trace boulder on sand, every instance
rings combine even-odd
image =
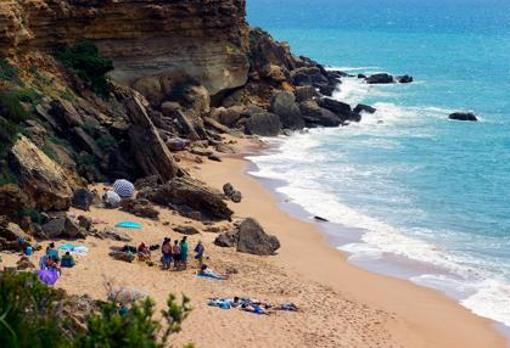
[[[271,136],[277,136],[280,132],[281,128],[281,124],[279,116],[275,114],[268,112],[263,111],[254,113],[245,121],[245,132],[250,135]]]
[[[239,225],[237,235],[237,251],[240,252],[258,255],[273,255],[276,250],[280,248],[280,241],[274,236],[268,235],[257,221],[252,218],[247,218]]]
[[[449,115],[449,119],[463,121],[471,121],[476,122],[478,119],[476,115],[470,112],[456,112]]]
[[[159,218],[159,211],[154,208],[150,201],[146,199],[142,199],[138,198],[139,199],[129,199],[121,201],[121,210],[127,212],[136,216],[156,220]]]
[[[230,231],[225,233],[221,234],[214,240],[214,244],[221,247],[233,247],[236,245],[237,241],[237,233],[235,232]]]
[[[186,226],[178,226],[174,228],[174,231],[184,235],[195,235],[200,233],[195,227],[188,225]]]
[[[90,205],[94,202],[95,196],[92,192],[87,189],[83,188],[79,188],[73,192],[73,195],[71,201],[71,205],[75,208],[87,211],[90,209]]]
[[[43,237],[47,239],[68,238],[72,239],[81,238],[85,238],[85,232],[77,223],[67,216],[60,216],[52,219],[48,222],[42,226],[42,234],[38,237]]]
[[[235,203],[240,203],[242,199],[242,195],[240,191],[236,190],[231,183],[226,183],[223,187],[223,191],[226,197],[227,197]]]
[[[135,254],[121,251],[114,250],[116,251],[110,251],[109,256],[117,260],[126,262],[130,263],[134,261],[136,257],[136,255]]]
[[[123,241],[128,242],[132,240],[132,237],[127,234],[127,233],[114,230],[115,229],[104,229],[103,231],[97,232],[96,231],[95,236],[101,239],[109,239],[117,241]]]
[[[179,177],[169,181],[165,184],[154,187],[146,187],[139,192],[139,197],[147,199],[157,204],[164,206],[168,206],[178,211],[183,215],[194,219],[203,220],[230,220],[233,213],[223,200],[223,196],[220,192],[213,190],[196,180],[186,177]]]

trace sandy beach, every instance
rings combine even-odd
[[[224,158],[222,163],[208,161],[202,164],[195,163],[190,156],[182,155],[180,163],[194,176],[219,189],[228,181],[243,193],[243,200],[240,204],[228,203],[235,212],[234,219],[255,217],[269,233],[278,237],[282,245],[276,256],[262,257],[238,253],[234,249],[222,248],[212,245],[217,233],[205,232],[206,226],[179,216],[162,208],[159,221],[141,219],[120,211],[92,208],[90,212],[72,211],[76,215],[81,214],[93,217],[98,222],[94,227],[101,229],[126,219],[143,223],[143,230],[125,231],[133,237],[132,245],[143,241],[148,244],[157,244],[166,236],[177,238],[182,237],[169,229],[178,225],[191,224],[203,232],[189,238],[191,249],[199,239],[206,244],[207,265],[220,272],[233,272],[229,280],[219,281],[195,277],[196,266],[193,262],[185,272],[167,272],[140,262],[128,263],[112,260],[108,255],[111,246],[120,246],[125,243],[91,238],[78,242],[90,248],[89,254],[78,259],[78,265],[72,269],[65,269],[57,285],[72,294],[87,294],[98,299],[104,299],[106,295],[105,282],[141,289],[155,299],[159,307],[164,306],[168,293],[183,294],[191,298],[193,310],[183,327],[183,331],[173,339],[174,347],[191,341],[198,347],[465,347],[505,347],[505,339],[493,328],[493,323],[470,313],[458,304],[435,291],[416,286],[408,282],[371,273],[349,265],[342,254],[330,246],[316,223],[302,221],[290,216],[279,208],[278,198],[255,179],[246,174],[248,162],[239,156]],[[236,295],[255,298],[273,303],[294,302],[300,307],[300,312],[279,312],[269,316],[259,316],[237,310],[225,310],[209,307],[206,300],[210,297],[231,297]],[[12,265],[19,257],[12,254],[1,254],[5,265]],[[219,223],[218,228],[227,229],[226,223]],[[35,264],[40,252],[31,257]],[[158,251],[153,259],[160,259]]]

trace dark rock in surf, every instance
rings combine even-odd
[[[377,73],[379,74],[374,74],[366,78],[366,82],[369,84],[388,84],[395,83],[395,81],[392,75],[385,73]]]
[[[470,121],[474,122],[478,121],[478,119],[476,115],[470,112],[456,112],[449,115],[449,119],[463,121]]]
[[[398,76],[394,78],[400,83],[405,84],[410,83],[414,81],[413,77],[409,75],[405,75],[401,76]]]
[[[377,110],[377,109],[371,106],[363,104],[359,104],[354,108],[353,112],[359,114],[363,112],[372,114],[376,112]]]

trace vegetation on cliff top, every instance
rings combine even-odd
[[[106,76],[107,73],[113,70],[113,62],[100,56],[98,48],[92,43],[88,41],[85,41],[74,44],[73,46],[57,49],[54,54],[57,59],[66,67],[73,70],[84,82],[88,84],[92,91],[104,98],[108,98],[110,91],[110,85]]]
[[[125,313],[121,313],[117,304],[113,302],[98,304],[100,310],[88,315],[83,327],[71,319],[65,309],[73,305],[62,290],[58,290],[42,284],[33,273],[25,272],[18,273],[2,272],[0,276],[0,347],[50,347],[54,348],[67,347],[152,347],[160,347],[167,346],[170,335],[180,331],[181,324],[190,312],[189,301],[185,296],[179,305],[174,296],[170,295],[167,304],[167,309],[162,311],[162,315],[167,321],[166,329],[163,330],[162,325],[154,319],[154,303],[150,298],[134,304]],[[73,315],[78,314],[73,310]]]

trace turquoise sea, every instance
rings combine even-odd
[[[295,53],[306,55],[329,66],[353,73],[387,72],[413,75],[416,82],[408,85],[369,86],[354,78],[344,79],[334,97],[354,105],[360,102],[373,105],[379,110],[373,115],[365,115],[361,123],[334,129],[317,129],[278,141],[280,151],[252,158],[258,168],[254,175],[284,181],[278,191],[310,213],[362,231],[357,239],[338,237],[338,248],[348,253],[352,262],[372,269],[405,277],[416,283],[442,290],[476,313],[510,326],[510,1],[492,0],[316,0],[248,0],[248,16],[250,24],[266,28],[277,40],[289,42]],[[448,121],[447,114],[460,110],[471,110],[481,117],[478,123]]]

